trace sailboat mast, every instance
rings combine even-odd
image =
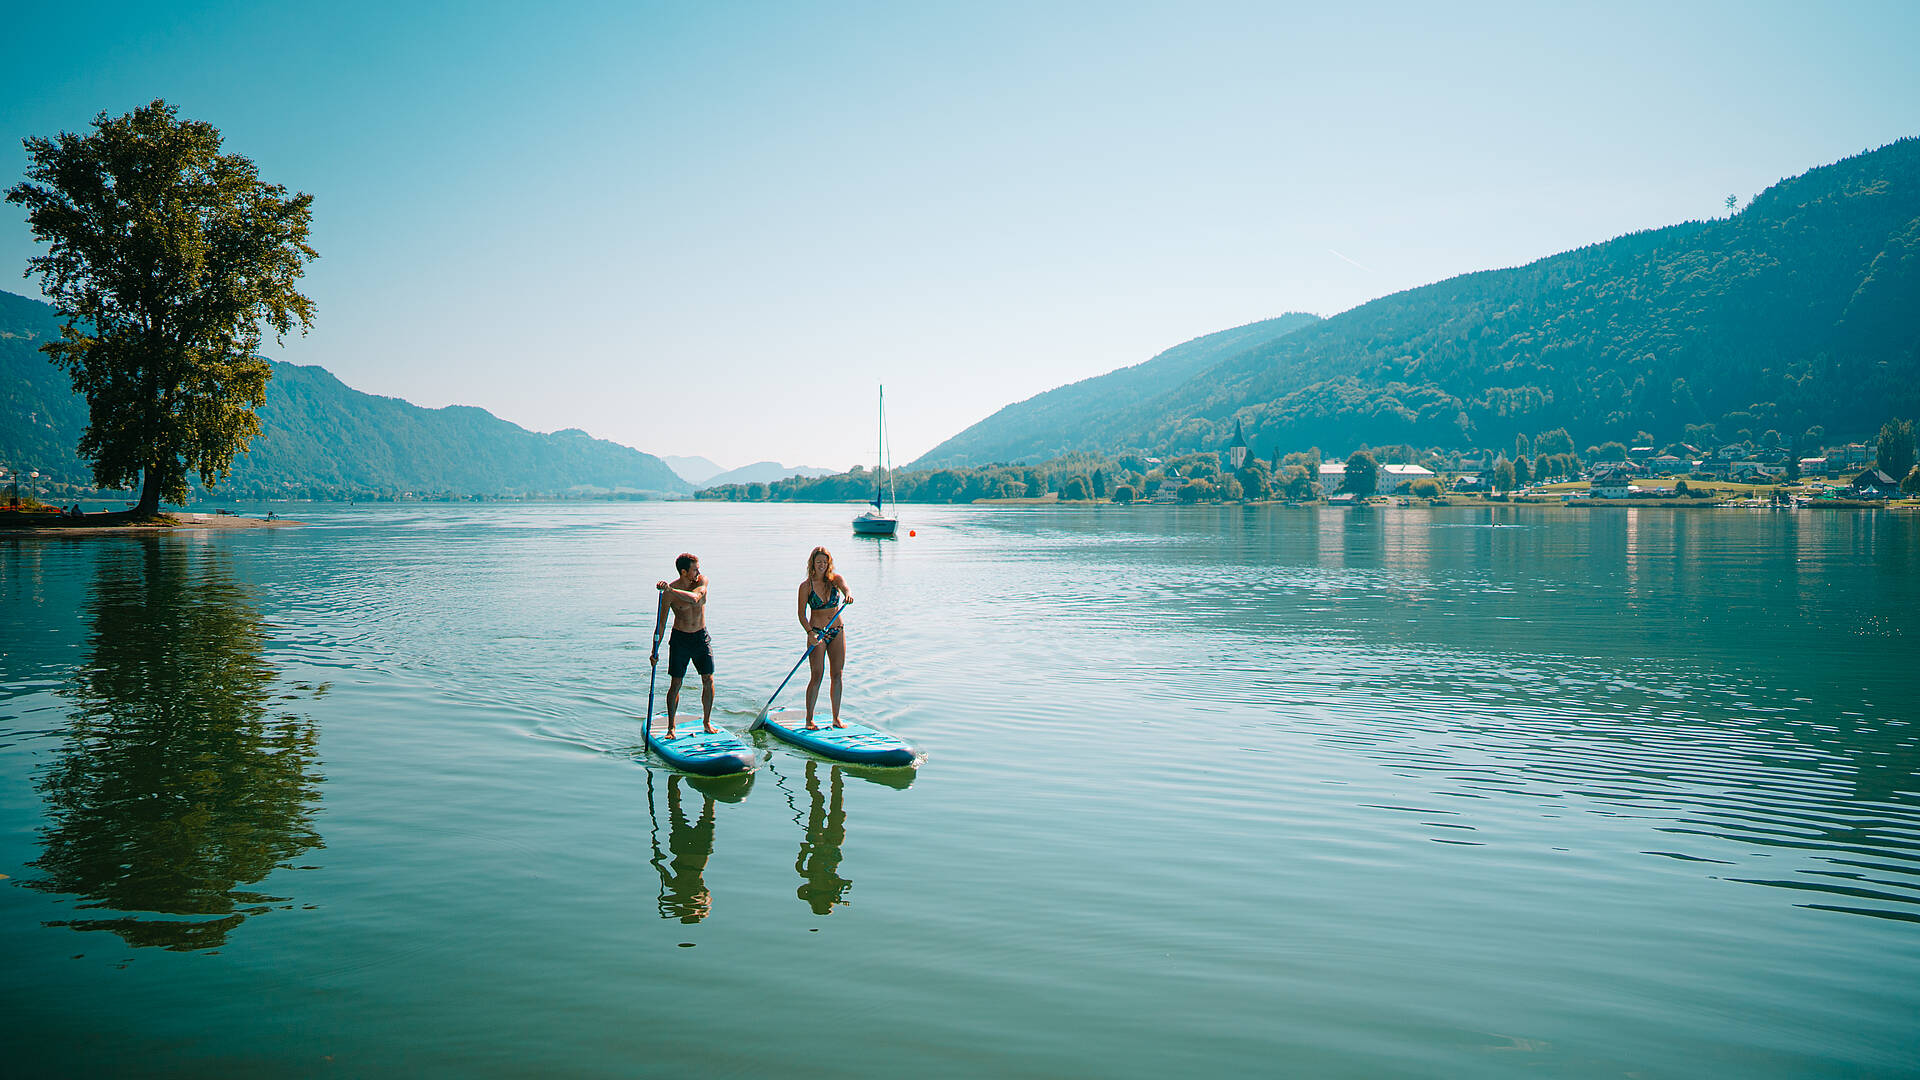
[[[879,395],[876,454],[876,489],[873,504],[877,512],[882,512],[884,508],[882,500],[883,492],[882,482],[884,478],[884,384],[879,386]]]

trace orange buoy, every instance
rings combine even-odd
[[[915,530],[910,529],[909,534],[910,537],[915,537],[917,534]]]

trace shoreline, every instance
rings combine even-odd
[[[290,519],[271,519],[185,512],[163,513],[151,518],[136,519],[128,512],[84,514],[79,517],[69,517],[56,514],[0,511],[0,538],[122,536],[166,533],[177,530],[218,531],[298,526],[306,523]]]

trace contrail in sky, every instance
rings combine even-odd
[[[1372,272],[1371,268],[1329,247],[1328,251],[1338,258],[1365,271]]]

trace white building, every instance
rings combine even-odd
[[[1385,464],[1379,466],[1376,493],[1386,495],[1402,491],[1415,480],[1435,477],[1433,472],[1419,466],[1403,464]],[[1318,479],[1325,491],[1331,494],[1340,489],[1345,483],[1345,462],[1322,462]]]
[[[1630,497],[1631,490],[1630,477],[1625,471],[1616,469],[1603,469],[1595,472],[1590,484],[1591,493],[1594,498],[1623,499]]]

